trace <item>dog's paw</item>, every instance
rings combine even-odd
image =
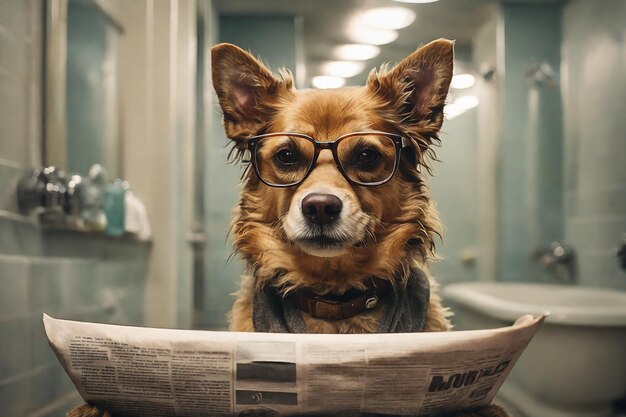
[[[66,414],[66,417],[113,417],[108,411],[104,410],[92,405],[84,404],[76,407]]]
[[[448,414],[441,417],[510,417],[509,413],[501,407],[497,405],[490,405],[485,407]]]

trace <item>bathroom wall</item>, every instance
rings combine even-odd
[[[564,195],[565,241],[573,246],[577,254],[579,284],[621,289],[626,289],[626,273],[619,269],[615,253],[616,248],[622,243],[626,232],[626,115],[626,78],[623,73],[626,66],[626,3],[621,0],[608,0],[600,2],[574,0],[565,4],[563,10],[563,43],[562,78],[564,121]]]
[[[227,236],[233,209],[237,203],[239,192],[239,181],[243,172],[241,164],[226,164],[231,146],[224,134],[220,110],[214,104],[211,114],[206,156],[206,173],[205,204],[207,240],[205,254],[206,273],[203,288],[204,295],[202,316],[197,321],[203,327],[218,328],[226,326],[226,315],[230,308],[234,299],[231,295],[237,288],[244,268],[238,257],[232,255],[233,251],[231,240]],[[284,66],[295,72],[296,66],[296,45],[297,33],[295,17],[286,16],[255,16],[255,17],[228,15],[219,17],[219,28],[213,39],[214,43],[221,42],[229,42],[251,51],[253,55],[262,57],[264,62],[274,70]]]
[[[626,6],[622,1],[590,2],[581,0],[555,4],[534,4],[504,1],[500,5],[499,14],[480,30],[474,40],[474,61],[477,69],[494,68],[495,72],[491,80],[479,80],[480,104],[478,111],[479,150],[477,160],[479,167],[479,277],[489,280],[555,281],[554,277],[541,268],[532,258],[537,249],[545,248],[551,241],[559,241],[572,246],[576,254],[575,284],[626,289],[626,276],[619,268],[615,254],[626,233],[626,171],[625,167],[626,144],[624,140],[626,89],[624,76]],[[530,76],[535,63],[548,63],[554,72],[552,82],[535,83]]]
[[[436,239],[438,262],[431,262],[431,269],[438,282],[446,284],[458,281],[477,280],[478,226],[476,222],[479,204],[477,190],[478,186],[477,143],[477,125],[476,108],[470,110],[450,120],[445,120],[441,133],[441,147],[436,149],[439,162],[433,162],[433,177],[427,179],[434,200],[438,209],[443,228],[442,240]],[[464,90],[462,94],[471,94],[471,91]]]
[[[479,75],[475,89],[480,100],[477,112],[478,135],[476,159],[478,178],[477,193],[479,197],[477,218],[478,234],[477,268],[479,280],[539,281],[551,278],[537,263],[533,256],[540,250],[548,247],[551,242],[562,240],[562,114],[559,83],[561,23],[561,5],[556,3],[544,4],[523,2],[503,1],[489,21],[478,30],[473,41],[473,57],[474,69]],[[539,64],[547,64],[552,72],[550,82],[538,84],[529,76]]]
[[[15,191],[18,179],[30,168],[41,164],[41,107],[42,2],[34,0],[10,0],[0,2],[0,122],[0,413],[4,417],[62,417],[71,406],[81,402],[72,385],[49,348],[43,333],[42,316],[44,312],[56,317],[117,323],[143,324],[143,299],[149,244],[72,232],[44,230],[32,218],[20,215],[17,209]]]
[[[152,229],[151,255],[148,260],[148,270],[144,300],[146,324],[152,326],[189,328],[192,324],[193,302],[192,258],[193,252],[193,191],[196,182],[194,158],[195,116],[196,32],[197,2],[192,0],[153,1],[148,0],[100,0],[99,4],[125,28],[120,42],[121,66],[122,147],[121,151],[124,176],[131,184],[132,189],[146,206]]]
[[[561,112],[559,86],[540,86],[541,102],[532,98],[534,86],[528,74],[536,64],[547,63],[555,73],[554,77],[558,81],[559,73],[561,38],[560,24],[561,6],[557,4],[533,4],[510,2],[502,2],[498,33],[501,38],[498,53],[502,61],[498,68],[499,89],[501,94],[500,109],[500,136],[498,165],[498,216],[499,252],[498,275],[500,280],[536,280],[542,272],[532,260],[533,253],[553,241],[561,239],[561,161]],[[544,136],[537,137],[537,129],[532,124],[531,115],[534,111],[540,113],[543,119],[533,122],[542,124]]]
[[[477,143],[476,158],[473,162],[477,167],[477,180],[476,192],[478,199],[478,213],[476,221],[478,231],[477,248],[477,275],[480,280],[494,281],[498,279],[499,236],[498,229],[498,181],[500,129],[501,122],[499,69],[498,52],[502,42],[498,42],[499,15],[495,13],[477,32],[472,42],[472,55],[474,66],[478,71],[475,88],[480,103],[476,110],[477,124]]]

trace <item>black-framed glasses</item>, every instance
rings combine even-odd
[[[320,151],[326,149],[331,150],[335,162],[339,170],[349,182],[364,186],[373,186],[385,184],[392,178],[399,165],[402,149],[410,146],[409,140],[399,135],[376,131],[356,132],[344,135],[331,142],[320,142],[307,135],[287,132],[270,133],[249,138],[247,145],[251,155],[251,161],[256,174],[263,183],[273,187],[288,187],[295,186],[303,182],[311,172],[317,161]]]

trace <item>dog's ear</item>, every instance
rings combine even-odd
[[[444,39],[439,39],[419,48],[389,71],[381,70],[380,74],[373,71],[368,78],[368,88],[375,94],[380,95],[396,110],[400,112],[403,123],[413,125],[423,133],[434,134],[440,129],[443,122],[443,110],[452,76],[454,56],[453,46],[455,42]]]
[[[236,141],[238,145],[242,145],[249,136],[257,134],[268,121],[280,94],[291,89],[291,80],[278,79],[259,61],[250,54],[235,45],[225,43],[214,46],[211,51],[212,65],[212,80],[224,117],[224,126],[228,137]]]

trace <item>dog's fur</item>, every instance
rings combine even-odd
[[[412,148],[404,150],[400,167],[391,181],[382,186],[368,187],[351,185],[339,172],[329,151],[322,151],[315,167],[307,179],[297,187],[275,188],[263,184],[251,169],[246,171],[241,195],[232,226],[236,251],[243,257],[251,273],[244,278],[231,313],[231,329],[237,331],[254,331],[252,313],[254,293],[271,284],[285,294],[305,288],[319,294],[341,294],[351,289],[365,289],[367,278],[374,276],[389,279],[398,289],[405,285],[414,266],[426,272],[429,258],[434,257],[435,239],[440,229],[438,217],[422,177],[434,155],[432,146],[439,141],[438,134],[443,122],[443,110],[453,70],[453,42],[441,39],[420,48],[392,68],[383,67],[370,73],[365,87],[330,90],[295,90],[290,73],[283,70],[278,78],[250,54],[233,45],[223,44],[215,46],[212,51],[214,85],[224,116],[226,134],[234,143],[234,156],[245,156],[246,142],[250,136],[272,132],[294,132],[306,134],[320,141],[331,141],[347,133],[370,130],[394,133],[410,139]],[[299,238],[307,231],[301,208],[303,198],[310,193],[330,193],[342,199],[343,207],[339,220],[330,233],[342,238],[342,243],[331,247],[312,247]],[[381,308],[346,319],[333,321],[315,318],[303,312],[307,332],[314,333],[374,333],[383,312]],[[424,331],[445,331],[450,329],[447,310],[441,305],[435,282],[431,279],[431,292]],[[456,417],[507,416],[506,412],[495,405],[478,411],[457,413]],[[91,416],[94,407],[84,406],[69,416]]]

